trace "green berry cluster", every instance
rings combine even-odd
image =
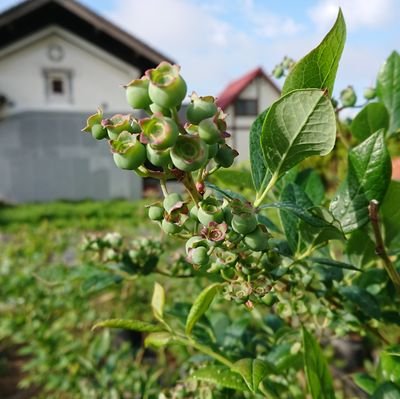
[[[148,116],[137,120],[133,115],[115,115],[110,118],[105,118],[101,109],[89,117],[83,131],[90,132],[96,140],[108,139],[115,164],[121,169],[134,170],[142,176],[158,177],[162,179],[170,179],[188,172],[204,169],[211,163],[218,167],[230,167],[238,153],[225,143],[229,135],[226,131],[225,115],[211,96],[199,97],[195,92],[191,95],[186,114],[187,123],[183,123],[179,118],[178,112],[187,93],[186,83],[180,74],[180,67],[162,61],[156,68],[148,70],[140,79],[134,79],[125,86],[126,100],[134,110],[145,112]],[[147,169],[144,165],[146,161],[156,167]],[[164,171],[155,175],[152,170],[160,168]]]
[[[116,269],[125,273],[132,274],[141,274],[145,275],[153,272],[157,265],[160,257],[164,250],[163,245],[158,241],[145,238],[139,239],[126,243],[118,232],[111,232],[103,235],[99,234],[91,234],[86,236],[83,241],[82,246],[83,251],[89,255],[92,260],[106,264],[111,264],[111,270]]]
[[[292,58],[285,56],[282,61],[282,62],[275,66],[272,72],[272,75],[277,79],[279,79],[287,75],[294,66],[295,62]]]
[[[250,203],[243,200],[219,197],[211,190],[207,188],[206,179],[220,167],[229,168],[238,154],[225,142],[229,136],[225,120],[226,116],[211,96],[201,97],[194,92],[187,107],[185,124],[179,119],[178,112],[186,95],[186,84],[182,77],[178,66],[163,62],[155,68],[148,70],[142,78],[133,80],[125,87],[127,100],[134,110],[144,112],[148,115],[138,120],[131,115],[115,115],[108,119],[103,116],[101,110],[89,117],[84,131],[91,132],[95,139],[108,138],[115,163],[121,169],[135,170],[140,176],[159,178],[164,198],[148,207],[148,217],[158,224],[167,235],[186,240],[184,261],[180,260],[179,271],[190,265],[193,272],[219,274],[228,284],[227,297],[241,303],[248,301],[260,300],[267,294],[265,281],[260,278],[266,271],[275,267],[276,250],[270,244],[270,235],[264,224],[260,223],[257,211]],[[115,260],[128,259],[131,264],[140,263],[140,257],[147,259],[141,250],[117,251]],[[186,190],[186,195],[168,191],[167,179],[175,179],[181,182]],[[244,295],[237,287],[245,284],[248,294]],[[286,59],[285,68],[291,67],[293,61]]]

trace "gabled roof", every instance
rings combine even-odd
[[[153,67],[163,60],[174,62],[138,39],[129,34],[110,22],[74,0],[27,0],[13,7],[0,14],[0,49],[1,49],[50,25],[57,25],[72,32],[117,57],[138,68],[143,72],[147,69]]]
[[[276,84],[266,74],[260,66],[240,78],[230,83],[220,94],[217,98],[217,105],[223,109],[226,109],[229,105],[233,103],[241,93],[252,81],[258,77],[263,77],[276,91],[278,95],[281,91]]]

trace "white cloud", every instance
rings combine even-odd
[[[322,30],[324,30],[331,25],[337,15],[338,7],[342,7],[349,30],[356,30],[362,28],[376,28],[383,27],[390,22],[396,17],[398,5],[398,0],[319,0],[317,4],[309,10],[309,14],[313,22]]]
[[[290,18],[271,13],[263,7],[253,4],[253,0],[221,0],[217,3],[205,0],[201,2],[185,0],[118,0],[114,11],[105,16],[122,27],[169,57],[178,61],[182,67],[182,73],[188,82],[189,91],[196,90],[202,95],[216,95],[231,80],[268,61],[270,69],[283,57],[281,48],[275,53],[272,38],[289,37],[298,32],[301,27]]]

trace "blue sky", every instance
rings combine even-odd
[[[365,87],[373,85],[380,66],[392,50],[400,50],[400,0],[193,0],[79,0],[84,4],[178,62],[182,68],[182,73],[188,84],[189,91],[195,90],[201,95],[216,95],[232,80],[259,66],[263,67],[267,73],[287,54],[297,60],[318,44],[333,23],[340,5],[343,10],[348,29],[348,37],[335,88],[336,93],[349,84],[353,84],[360,94]],[[0,0],[0,11],[18,2],[17,0]]]

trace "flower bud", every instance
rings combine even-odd
[[[217,164],[225,168],[229,168],[233,163],[234,162],[234,158],[238,156],[239,154],[238,152],[230,147],[226,144],[222,144],[219,148],[216,155],[215,154],[214,160]]]
[[[91,133],[93,137],[97,140],[99,140],[103,139],[107,137],[107,131],[101,124],[101,122],[103,118],[103,113],[102,111],[99,107],[96,113],[88,117],[86,126],[82,129],[82,131],[89,132]]]
[[[125,86],[126,92],[125,91],[127,101],[130,106],[135,109],[147,109],[152,102],[148,94],[149,82],[148,78],[144,77],[140,79],[135,79],[130,82]]]
[[[186,113],[187,120],[191,123],[197,125],[203,120],[212,117],[217,111],[217,106],[214,97],[210,96],[200,97],[194,91],[191,96],[191,103],[188,105]]]
[[[133,135],[126,131],[124,131],[118,136],[117,140],[111,140],[110,142],[111,150],[113,154],[113,158],[116,165],[121,169],[132,170],[136,169],[145,162],[146,158],[146,151],[145,146],[138,141],[136,136]]]
[[[175,121],[168,117],[165,117],[161,114],[155,114],[150,118],[141,119],[140,124],[142,128],[142,132],[140,138],[142,143],[149,144],[153,149],[160,150],[164,150],[174,145],[178,137],[179,133],[178,127],[175,122]]]
[[[347,107],[351,107],[355,105],[357,100],[357,97],[355,92],[352,86],[348,86],[348,87],[341,91],[340,95],[340,99],[343,106]]]
[[[198,169],[204,165],[208,160],[208,145],[197,136],[182,135],[178,137],[174,147],[171,150],[171,157],[172,161],[176,168],[186,172],[190,172]]]
[[[149,95],[152,101],[153,102],[160,106],[168,109],[174,107],[179,106],[185,97],[187,88],[185,82],[179,73],[180,69],[179,65],[171,65],[170,63],[163,61],[156,68],[146,71],[146,75],[150,81],[149,88]]]

